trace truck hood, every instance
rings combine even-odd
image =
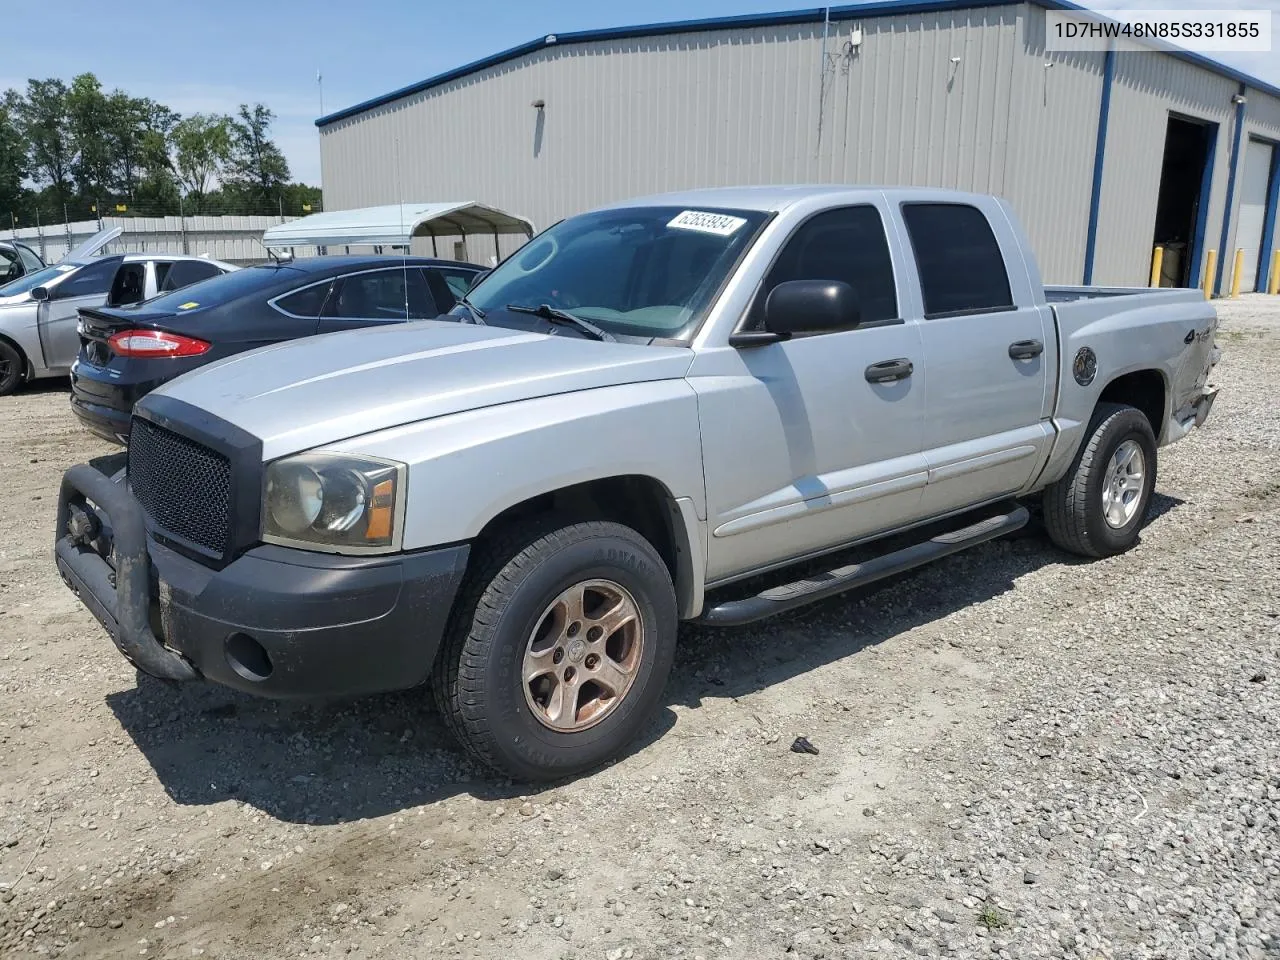
[[[684,376],[693,358],[688,348],[592,341],[572,335],[550,335],[448,321],[431,320],[322,335],[278,344],[230,357],[173,380],[151,393],[183,401],[237,426],[262,440],[264,460],[388,428],[473,409],[562,393]]]

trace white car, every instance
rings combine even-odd
[[[120,306],[135,303],[238,268],[234,265],[202,257],[174,254],[149,253],[97,256],[100,250],[119,235],[118,226],[95,235],[57,264],[27,274],[0,288],[0,396],[11,393],[27,380],[67,375],[81,347],[77,329],[79,308],[105,305]]]

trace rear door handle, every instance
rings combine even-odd
[[[872,364],[865,369],[865,379],[871,383],[888,383],[902,380],[910,377],[913,371],[913,364],[909,359],[901,358]]]
[[[1041,355],[1044,349],[1042,341],[1033,339],[1018,341],[1010,344],[1008,351],[1010,358],[1017,360],[1032,359]]]

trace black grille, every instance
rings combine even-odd
[[[160,427],[139,417],[132,420],[128,449],[129,487],[160,534],[168,533],[205,549],[220,558],[228,546],[232,489],[230,461],[227,457],[195,441]]]

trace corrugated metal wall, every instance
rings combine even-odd
[[[1044,10],[1033,6],[1019,8],[1023,19],[1013,84],[1014,98],[1010,129],[1010,152],[1004,190],[1034,244],[1046,283],[1079,283],[1083,275],[1098,119],[1103,80],[1104,53],[1045,52]]]
[[[629,196],[691,187],[773,182],[839,182],[929,185],[998,193],[1008,197],[1026,224],[1048,282],[1077,283],[1082,280],[1104,55],[1045,53],[1043,9],[1028,5],[863,19],[861,46],[850,46],[852,20],[823,23],[721,30],[547,47],[537,52],[328,125],[320,133],[326,208],[342,209],[397,201],[424,201],[476,199],[528,216],[540,229],[566,215]],[[1099,284],[1146,284],[1167,119],[1171,110],[1220,123],[1206,247],[1219,247],[1228,165],[1233,81],[1158,53],[1117,56],[1094,277]],[[491,252],[491,240],[473,241],[467,255],[481,260]]]
[[[822,24],[743,29],[548,47],[543,51],[329,125],[322,130],[322,170],[328,210],[394,202],[397,179],[406,200],[479,199],[530,217],[541,228],[568,214],[632,195],[693,187],[786,181],[909,183],[1002,192],[1004,184],[1019,8],[1010,7],[862,20],[863,42],[856,52],[849,45],[852,21],[831,22],[824,51]],[[542,115],[529,105],[535,98],[546,102]]]
[[[1170,56],[1131,52],[1117,54],[1103,177],[1094,282],[1100,284],[1145,283],[1150,271],[1156,210],[1168,121],[1170,112],[1219,124],[1205,243],[1206,248],[1218,248],[1229,173],[1233,107],[1231,99],[1237,88],[1236,82]]]

